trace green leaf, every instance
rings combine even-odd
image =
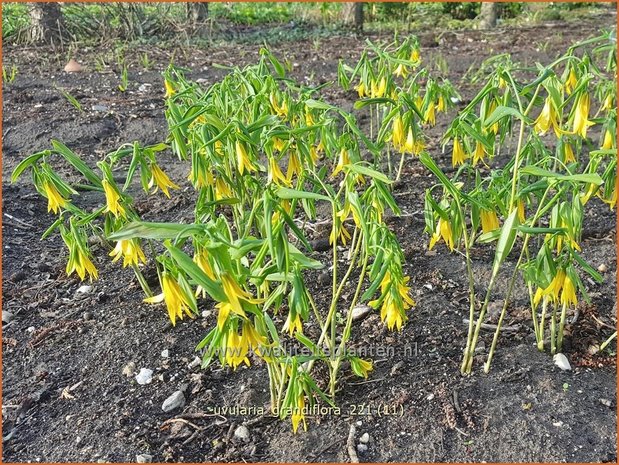
[[[302,191],[297,190],[283,187],[278,187],[275,193],[279,198],[288,200],[295,199],[305,199],[322,200],[331,202],[330,198],[324,195],[312,192]]]
[[[497,245],[495,257],[493,265],[492,275],[496,276],[502,264],[511,251],[517,235],[517,229],[519,225],[518,213],[517,208],[514,208],[503,225]]]
[[[153,239],[158,240],[181,238],[188,237],[195,234],[199,234],[204,232],[204,226],[195,224],[160,223],[148,222],[134,221],[129,223],[117,231],[107,237],[108,240],[119,240],[135,238]]]
[[[63,144],[55,139],[51,141],[54,150],[62,156],[94,185],[98,187],[102,187],[102,183],[99,177],[95,174],[93,170],[89,167],[74,153]]]
[[[484,127],[488,127],[508,116],[512,116],[527,123],[528,124],[533,123],[531,119],[525,116],[516,109],[511,107],[502,106],[498,106],[492,113],[484,122]]]
[[[354,107],[355,109],[359,109],[363,108],[368,105],[388,103],[392,105],[396,105],[395,101],[389,98],[383,98],[370,98],[366,99],[358,100],[354,103]]]
[[[586,173],[569,175],[565,175],[546,170],[533,165],[529,165],[520,169],[520,173],[530,175],[567,181],[580,182],[597,185],[603,184],[602,178],[596,173]]]
[[[364,175],[378,180],[386,184],[391,184],[392,182],[386,175],[368,167],[358,163],[353,164],[348,164],[343,166],[343,169],[352,171],[358,174]]]
[[[30,155],[20,162],[15,168],[11,176],[11,183],[17,182],[17,180],[25,170],[36,162],[42,157],[49,156],[51,152],[48,150],[38,152],[34,154]]]

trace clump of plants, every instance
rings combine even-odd
[[[453,167],[459,168],[450,180],[428,155],[421,155],[421,160],[440,182],[426,192],[425,217],[431,248],[441,241],[451,250],[464,254],[468,273],[470,310],[468,336],[461,369],[463,373],[471,373],[476,345],[499,274],[510,254],[517,256],[509,280],[497,326],[484,369],[489,370],[503,322],[512,301],[512,294],[518,276],[523,278],[529,294],[532,322],[539,350],[545,350],[548,336],[551,354],[561,352],[567,313],[576,307],[579,295],[588,300],[581,276],[586,273],[599,283],[603,278],[581,256],[580,240],[583,226],[583,208],[594,195],[614,209],[617,197],[616,182],[616,43],[609,33],[574,46],[548,66],[537,65],[537,78],[529,81],[519,68],[512,65],[509,57],[493,62],[494,68],[482,89],[451,123],[444,137],[445,144],[451,144]],[[489,282],[481,283],[472,272],[471,250],[476,244],[495,243],[495,254]],[[601,139],[591,140],[591,126],[601,126]],[[499,167],[488,167],[502,152],[507,153]],[[603,68],[595,64],[601,56],[607,59]],[[591,52],[582,51],[585,45],[594,46]],[[592,101],[599,102],[595,110]]]

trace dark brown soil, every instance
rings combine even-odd
[[[395,355],[375,357],[375,369],[366,383],[351,377],[344,380],[337,398],[342,411],[310,419],[307,433],[292,434],[290,423],[252,415],[210,415],[223,407],[263,407],[268,400],[266,369],[258,362],[233,372],[214,365],[205,371],[190,367],[195,347],[213,321],[213,316],[169,327],[165,310],[142,303],[142,292],[130,273],[109,262],[107,245],[94,246],[101,277],[80,300],[75,293],[82,283],[64,274],[66,251],[58,236],[42,242],[40,236],[53,220],[46,213],[46,202],[36,194],[27,177],[12,186],[9,173],[24,156],[48,147],[51,137],[62,141],[90,163],[125,142],[156,143],[166,136],[161,72],[174,55],[176,63],[192,69],[189,77],[213,84],[224,72],[212,64],[241,65],[257,61],[259,45],[222,45],[206,49],[162,50],[150,48],[131,52],[130,91],[119,93],[117,69],[95,72],[95,58],[108,50],[79,50],[78,58],[88,70],[73,75],[62,72],[65,57],[40,48],[5,47],[4,65],[19,67],[15,82],[3,85],[3,310],[14,314],[13,322],[3,326],[3,461],[93,461],[134,462],[137,454],[151,454],[154,461],[349,461],[346,445],[350,425],[357,422],[357,439],[366,431],[370,436],[367,453],[360,454],[361,461],[616,461],[616,366],[614,357],[589,359],[585,355],[589,346],[607,339],[616,325],[616,216],[602,202],[588,203],[583,255],[593,266],[607,265],[604,284],[585,283],[593,302],[581,308],[579,320],[568,328],[566,353],[574,369],[565,373],[555,366],[550,355],[536,351],[524,294],[517,294],[505,324],[520,328],[502,336],[491,373],[483,374],[484,348],[471,377],[460,377],[459,364],[466,336],[467,288],[462,259],[441,247],[429,254],[422,216],[424,189],[434,181],[415,159],[409,162],[396,194],[405,215],[391,223],[401,239],[417,304],[401,333],[388,333],[375,313],[358,325],[354,343],[393,348]],[[483,33],[473,31],[422,36],[425,54],[429,63],[440,55],[448,62],[449,77],[467,99],[477,88],[460,79],[471,66],[494,54],[511,51],[514,61],[547,63],[573,43],[617,23],[614,11],[575,23],[558,23]],[[336,79],[338,58],[353,64],[364,44],[364,38],[338,37],[316,41],[274,44],[273,51],[294,63],[293,77],[313,84]],[[146,217],[169,221],[191,218],[191,191],[187,188],[170,203],[157,196],[142,200]],[[184,388],[188,403],[181,412],[163,413],[161,403],[178,388]],[[142,386],[122,373],[129,363],[154,370],[153,383]],[[433,131],[436,141],[430,143],[431,154],[447,168],[449,156],[440,154],[438,140],[447,123],[444,117]],[[489,249],[476,253],[475,274],[486,279],[492,258]],[[333,102],[351,109],[355,96],[334,87],[326,93]],[[187,168],[170,157],[166,167],[178,183],[185,179]],[[236,442],[231,432],[245,421],[251,435],[247,442]],[[77,112],[54,87],[64,88],[81,102],[84,112]],[[146,50],[156,67],[143,71],[137,57]],[[192,424],[165,421],[185,414],[198,414],[187,417]],[[492,333],[487,331],[481,340],[489,348]],[[106,105],[110,112],[93,111],[92,105]],[[327,254],[316,253],[316,257],[328,263]],[[160,357],[167,348],[170,358]]]

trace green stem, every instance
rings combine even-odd
[[[567,303],[564,302],[562,306],[561,316],[560,317],[559,328],[557,336],[557,349],[560,353],[562,349],[563,336],[565,324],[567,309]]]
[[[134,264],[131,265],[131,266],[138,281],[142,289],[146,295],[148,297],[152,297],[153,294],[141,271],[140,271],[138,266]]]

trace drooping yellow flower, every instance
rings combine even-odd
[[[565,164],[575,162],[576,160],[573,150],[571,146],[572,145],[567,142],[565,142],[563,148],[564,146],[564,160]]]
[[[484,146],[481,142],[477,141],[476,144],[475,150],[472,157],[473,159],[473,165],[475,165],[479,162],[484,160],[485,152]]]
[[[148,185],[149,189],[154,187],[153,192],[154,194],[159,188],[166,196],[166,197],[170,198],[169,188],[180,189],[180,187],[171,181],[167,174],[161,170],[161,168],[155,163],[151,163],[151,178]]]
[[[231,189],[225,181],[223,177],[218,177],[215,182],[215,196],[216,200],[219,200],[233,198],[233,194]]]
[[[346,247],[347,241],[351,240],[351,236],[343,223],[336,221],[331,231],[329,241],[330,245],[332,245],[338,240]]]
[[[359,98],[362,98],[367,95],[367,90],[363,82],[361,80],[360,83],[355,88],[355,90],[357,90]]]
[[[407,74],[407,71],[406,66],[400,63],[396,68],[393,73],[395,75],[400,77],[405,78]]]
[[[288,331],[289,335],[292,336],[296,330],[297,331],[302,334],[303,333],[302,322],[299,314],[297,313],[293,319],[291,319],[291,313],[289,313],[283,327],[283,331]]]
[[[111,212],[116,218],[121,217],[125,217],[126,213],[124,207],[120,203],[121,198],[119,193],[115,186],[112,185],[107,179],[103,179],[102,184],[104,191],[106,199],[106,205],[105,212]]]
[[[268,163],[269,167],[268,174],[268,182],[273,183],[280,185],[285,185],[290,186],[291,184],[289,180],[284,176],[277,162],[274,157],[270,157]]]
[[[146,258],[139,244],[137,239],[127,239],[125,240],[119,240],[114,248],[109,255],[115,258],[113,258],[112,262],[116,262],[123,256],[123,267],[130,265],[136,266],[141,262],[146,264]]]
[[[460,140],[456,137],[454,139],[452,157],[452,166],[455,167],[459,165],[464,164],[466,156]]]
[[[185,313],[190,317],[193,317],[191,310],[190,298],[184,293],[176,279],[171,276],[169,272],[163,271],[161,279],[162,293],[156,296],[145,298],[143,302],[150,303],[156,303],[165,302],[170,320],[173,326],[176,324],[176,318],[183,319]]]
[[[576,74],[573,67],[572,67],[568,76],[564,84],[564,88],[566,91],[568,95],[572,93],[576,86],[578,81]]]
[[[371,91],[370,96],[373,98],[379,98],[384,96],[385,95],[386,87],[387,83],[385,77],[383,76],[377,84],[375,80],[371,81]]]
[[[481,223],[483,233],[488,233],[493,231],[499,228],[500,226],[498,218],[494,210],[488,210],[482,209],[480,213]]]
[[[438,241],[441,237],[452,252],[454,249],[454,242],[453,235],[450,223],[442,218],[439,218],[436,229],[431,238],[429,246],[430,251]]]
[[[603,141],[602,148],[603,149],[609,149],[613,148],[613,135],[609,129],[606,129]]]
[[[609,205],[611,211],[615,209],[615,206],[617,202],[617,190],[616,186],[617,185],[613,186],[613,190],[611,195],[608,199],[602,196],[600,192],[598,190],[598,195],[600,199],[604,202]]]
[[[560,130],[556,112],[552,104],[552,101],[550,97],[546,97],[544,105],[542,111],[536,120],[534,124],[534,129],[537,134],[543,135],[552,127],[558,138],[560,134]]]
[[[175,90],[171,82],[166,79],[164,81],[165,93],[165,97],[168,98],[174,95],[176,91]]]
[[[242,289],[234,278],[226,273],[222,273],[221,280],[224,291],[233,311],[238,314],[244,314],[244,312],[240,300],[242,300],[251,303],[260,303],[261,301],[252,297],[250,293]]]
[[[203,249],[198,249],[194,255],[193,260],[198,266],[207,276],[209,278],[214,281],[216,280],[215,274],[209,261],[207,249],[201,248]],[[205,296],[206,292],[205,289],[198,285],[195,295],[197,296],[201,295]]]
[[[403,324],[407,319],[405,311],[416,304],[409,295],[410,289],[407,285],[409,278],[407,277],[403,278],[401,282],[395,281],[388,270],[381,282],[381,294],[383,297],[381,308],[381,319],[387,326],[390,331],[395,327],[399,332]],[[369,305],[374,308],[378,306],[380,299],[369,302]]]
[[[608,111],[614,108],[613,101],[613,97],[611,93],[609,93],[605,98],[603,104],[601,108],[602,111]]]
[[[430,102],[426,111],[424,115],[424,118],[425,122],[431,126],[433,126],[436,124],[435,117],[435,106],[433,102]]]
[[[543,296],[548,296],[552,301],[557,302],[559,301],[560,293],[564,283],[565,277],[565,272],[562,270],[558,270],[556,275],[554,277],[549,286],[545,288],[542,292]]]
[[[411,53],[410,57],[410,61],[417,63],[420,61],[420,54],[418,49],[416,48],[414,48]]]
[[[56,214],[58,210],[65,207],[68,202],[68,200],[63,197],[52,182],[47,180],[43,182],[43,189],[46,196],[48,200],[48,212],[52,211]]]
[[[517,214],[519,219],[520,224],[524,224],[526,220],[525,207],[525,202],[521,199],[520,198],[517,202],[517,206],[518,212]]]
[[[237,159],[237,169],[242,176],[245,170],[249,172],[256,171],[256,169],[251,162],[249,158],[246,150],[244,145],[238,139],[235,144],[236,153]]]
[[[561,303],[568,306],[573,305],[574,307],[578,304],[577,299],[575,286],[568,273],[564,280],[561,295]]]
[[[369,372],[373,370],[373,365],[371,361],[367,361],[360,358],[355,357],[350,359],[351,368],[356,375],[360,377],[367,378],[369,373]]]
[[[403,145],[404,141],[404,132],[403,123],[400,114],[398,114],[393,118],[392,129],[392,142],[394,146],[399,151]]]
[[[280,116],[287,116],[288,112],[288,107],[286,102],[284,98],[281,107],[279,104],[276,97],[275,93],[272,92],[269,97],[271,105],[276,114]]]
[[[304,430],[307,431],[307,425],[305,419],[305,397],[302,392],[297,399],[296,406],[292,407],[292,412],[291,419],[293,428],[293,432],[296,433],[298,429],[300,423],[303,422]]]
[[[281,139],[277,137],[274,137],[273,140],[273,147],[277,150],[281,152],[284,149],[285,145],[284,141]]]
[[[582,205],[585,205],[590,199],[593,194],[597,191],[598,187],[596,184],[590,183],[592,184],[589,184],[587,189],[584,193],[580,194],[579,198]]]
[[[298,152],[294,151],[289,154],[287,171],[286,176],[288,183],[292,183],[291,182],[295,174],[297,177],[301,175],[303,171],[300,158],[299,157]]]
[[[313,126],[314,124],[314,120],[312,115],[310,111],[306,108],[305,116],[305,120],[306,126]]]
[[[75,271],[83,282],[88,273],[91,282],[94,279],[98,279],[98,271],[90,259],[88,253],[84,250],[75,242],[69,245],[70,250],[70,254],[66,269],[67,276],[69,276]]]
[[[236,328],[230,328],[226,334],[225,359],[226,363],[232,366],[234,370],[242,363],[246,363],[246,366],[250,366],[250,362],[247,356],[249,349],[249,342],[247,338],[237,332]]]
[[[331,176],[333,178],[342,170],[344,166],[350,163],[349,155],[347,149],[343,147],[340,152],[338,162]]]
[[[442,94],[440,95],[439,95],[437,103],[437,111],[440,112],[444,112],[446,109],[446,105],[445,100]]]
[[[593,125],[594,123],[588,120],[589,110],[590,106],[590,102],[588,93],[583,92],[580,96],[577,102],[574,116],[573,125],[573,133],[580,135],[584,140],[586,137],[588,127]]]
[[[412,127],[409,127],[408,129],[406,141],[405,142],[401,149],[403,153],[409,153],[413,154],[415,151],[415,141],[412,129]]]

